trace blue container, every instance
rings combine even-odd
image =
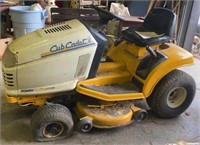
[[[12,23],[13,21],[14,34],[16,38],[26,34],[30,32],[35,31],[37,29],[39,29],[45,26],[45,20],[47,17],[47,15],[46,10],[40,10],[34,11],[30,10],[30,6],[12,6],[14,7],[10,7],[10,11],[9,14],[11,17]]]

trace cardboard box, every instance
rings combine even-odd
[[[14,37],[9,37],[7,38],[1,38],[0,41],[0,60],[2,60],[3,55],[6,49],[11,42],[12,42],[13,38]]]

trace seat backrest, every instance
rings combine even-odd
[[[156,8],[152,9],[147,16],[144,21],[143,26],[144,27],[159,34],[163,34],[172,38],[176,23],[176,16],[170,9],[159,7]]]

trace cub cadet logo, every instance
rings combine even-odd
[[[50,46],[50,51],[42,54],[42,58],[43,57],[55,54],[64,52],[68,50],[79,48],[89,46],[94,44],[96,44],[92,42],[91,37],[87,37],[89,38],[84,38],[80,40],[74,41],[69,41],[65,43],[62,43],[58,45],[56,44],[51,47]]]
[[[83,45],[89,43],[88,39],[83,39],[81,40],[76,41],[78,42],[74,42],[70,41],[65,44],[62,44],[61,42],[60,46],[56,45],[53,45],[50,49],[51,52],[59,51],[64,49],[67,48],[69,49],[77,46]]]

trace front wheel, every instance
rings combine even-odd
[[[184,72],[180,70],[174,70],[168,74],[157,84],[152,93],[147,99],[147,102],[149,106],[157,116],[164,118],[174,118],[178,116],[186,110],[190,105],[193,100],[196,90],[196,85],[194,80],[191,76]]]
[[[65,106],[58,104],[48,104],[41,108],[40,108],[33,114],[31,122],[32,128],[33,133],[35,140],[40,141],[51,141],[65,138],[71,135],[73,127],[73,122],[72,117],[70,112]]]

